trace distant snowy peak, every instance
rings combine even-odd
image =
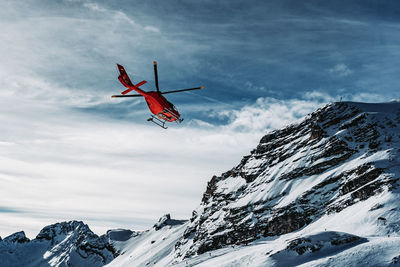
[[[80,234],[87,235],[92,233],[88,226],[82,222],[80,221],[70,221],[68,222],[64,222],[58,223],[44,227],[36,237],[36,239],[41,240],[39,239],[53,240],[62,238],[63,239],[69,234],[72,232]]]
[[[309,115],[301,122],[269,133],[262,138],[259,145],[234,168],[220,176],[214,176],[208,184],[199,208],[195,210],[183,237],[176,245],[177,257],[185,258],[232,244],[247,243],[262,237],[282,235],[301,229],[332,213],[339,213],[345,209],[375,196],[373,203],[387,206],[398,197],[396,189],[400,175],[399,167],[400,131],[400,102],[376,104],[341,102],[329,104]],[[383,231],[395,231],[398,227],[396,210],[378,209],[383,218],[388,218]]]
[[[59,257],[60,254],[64,254],[67,250],[70,254],[75,253],[82,258],[93,258],[98,260],[98,262],[104,264],[110,261],[118,255],[112,246],[108,242],[105,236],[98,236],[91,231],[87,225],[80,221],[71,221],[67,222],[57,223],[46,227],[42,229],[36,238],[36,240],[46,240],[50,241],[51,245],[56,245],[46,254],[47,258],[55,257]]]
[[[87,225],[79,221],[71,221],[49,225],[42,229],[35,239],[30,240],[26,238],[24,232],[15,233],[5,238],[0,243],[0,261],[7,266],[61,266],[102,266],[112,261],[118,254],[108,241],[105,235],[100,237],[91,231]]]
[[[10,235],[3,240],[0,239],[1,242],[2,240],[5,243],[25,243],[30,241],[25,235],[24,231],[20,231]]]

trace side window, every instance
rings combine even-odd
[[[173,109],[174,110],[176,110],[175,106],[171,103],[172,102],[167,101],[169,105],[169,107]]]

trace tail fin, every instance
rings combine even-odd
[[[117,64],[118,69],[120,73],[119,77],[118,78],[122,84],[126,87],[133,86],[133,83],[131,81],[124,68],[122,65]]]
[[[128,89],[122,92],[122,95],[124,95],[134,90],[141,94],[145,91],[142,91],[139,87],[144,84],[148,82],[144,81],[142,81],[135,85],[132,83],[123,66],[118,64],[117,64],[120,74],[118,77],[118,78],[123,85],[128,88]]]

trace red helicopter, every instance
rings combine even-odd
[[[152,91],[146,92],[139,88],[139,87],[148,82],[142,81],[134,85],[131,81],[122,65],[117,64],[118,69],[120,74],[118,77],[119,81],[128,89],[122,92],[121,95],[114,95],[111,97],[144,97],[147,104],[150,110],[154,114],[147,120],[152,122],[165,129],[167,129],[164,124],[167,122],[174,122],[181,123],[184,118],[180,118],[180,114],[174,105],[166,99],[163,95],[164,94],[174,93],[187,91],[194,90],[204,89],[204,86],[193,88],[177,90],[162,92],[159,90],[158,79],[157,67],[157,63],[158,62],[154,61],[155,84],[157,91]],[[133,90],[140,94],[126,95]]]

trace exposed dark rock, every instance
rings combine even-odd
[[[338,164],[347,160],[352,154],[353,153],[347,153],[340,157],[334,158],[332,158],[323,162],[316,164],[310,167],[304,167],[298,168],[294,170],[291,172],[283,174],[279,179],[284,180],[290,180],[303,176],[309,176],[317,174],[320,174],[330,168]]]
[[[321,127],[317,124],[313,124],[311,127],[310,139],[318,139],[322,138],[325,133]]]
[[[311,243],[311,239],[305,238],[298,238],[300,239],[296,239],[289,243],[289,246],[286,248],[297,252],[297,254],[301,255],[308,251],[314,252],[320,250],[323,245],[319,243],[313,244]]]
[[[357,126],[364,123],[367,117],[365,113],[361,113],[361,114],[357,116],[353,119],[347,122],[342,124],[339,129],[340,130],[348,129],[348,128]]]
[[[384,206],[385,205],[378,203],[376,204],[372,207],[371,207],[370,211],[372,211],[380,209],[384,207]]]
[[[311,253],[316,252],[330,245],[337,246],[360,242],[366,242],[367,240],[358,236],[353,235],[344,233],[332,232],[328,232],[330,231],[306,237],[300,238],[295,239],[290,242],[285,250],[288,251],[296,251],[298,255],[302,255],[307,252]]]
[[[21,232],[17,232],[13,234],[4,238],[3,242],[14,243],[26,243],[30,241],[25,235],[24,231],[19,231]]]
[[[179,220],[171,219],[170,214],[165,214],[167,215],[162,216],[154,226],[155,230],[159,230],[164,227],[167,226],[180,225],[185,223],[187,221],[185,220]]]
[[[216,189],[216,184],[220,179],[219,177],[215,176],[213,176],[211,180],[208,182],[206,191],[205,192],[203,195],[202,201],[203,203],[207,203],[209,199],[213,194]],[[230,171],[227,177],[231,174]]]
[[[370,165],[365,165],[358,167],[355,172],[357,175],[355,178],[348,181],[342,186],[341,192],[342,194],[346,194],[349,192],[353,191],[358,188],[360,188],[364,185],[374,180],[380,176],[383,172],[383,169],[370,167],[372,166]]]
[[[331,244],[336,246],[339,245],[351,243],[355,242],[361,239],[360,237],[356,236],[344,236],[346,237],[336,238],[331,241]]]
[[[115,230],[108,230],[106,234],[107,237],[112,241],[125,241],[130,239],[130,238],[138,235],[138,233],[130,230],[122,229],[119,229]]]
[[[301,213],[294,211],[282,211],[283,213],[282,215],[274,216],[271,221],[266,224],[265,230],[263,234],[265,236],[273,236],[285,234],[299,229],[312,221],[307,215],[307,213]]]
[[[257,177],[258,177],[259,173],[247,174],[243,172],[240,172],[240,176],[245,179],[247,183],[253,182]]]
[[[400,265],[400,255],[395,257],[394,257],[391,262],[391,264],[393,264]]]
[[[378,223],[383,223],[381,224],[386,225],[386,221],[387,222],[386,218],[382,217],[378,217],[377,219]]]

